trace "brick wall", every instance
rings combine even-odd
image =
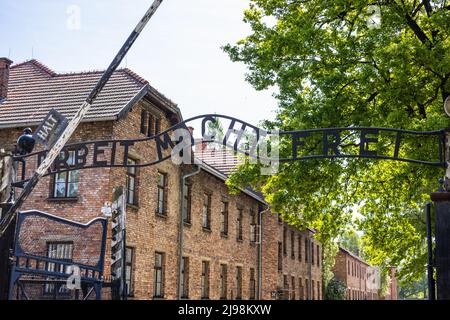
[[[378,280],[378,270],[372,267],[361,259],[347,252],[346,250],[340,249],[335,259],[335,264],[333,271],[335,278],[344,282],[347,287],[346,298],[349,300],[374,300],[378,299],[378,291],[379,287]]]
[[[224,181],[205,171],[188,179],[192,189],[190,225],[183,225],[183,256],[189,258],[189,299],[201,299],[201,271],[202,261],[210,261],[210,299],[220,299],[220,265],[227,264],[227,299],[236,298],[236,267],[242,268],[242,299],[250,298],[250,269],[255,270],[255,283],[258,278],[258,244],[250,242],[250,215],[251,209],[257,216],[262,204],[247,194],[230,195]],[[180,193],[180,178],[183,170],[169,160],[155,165],[136,169],[138,203],[126,206],[127,246],[133,248],[133,294],[131,299],[153,299],[155,252],[164,253],[164,299],[177,299],[179,233],[181,208]],[[127,168],[98,168],[79,171],[78,196],[72,199],[53,199],[52,194],[52,177],[42,178],[22,209],[35,209],[51,213],[73,220],[85,223],[102,214],[101,209],[106,201],[111,201],[112,191],[115,186],[125,186]],[[305,279],[309,277],[308,268],[302,247],[302,260],[298,255],[298,237],[307,238],[312,239],[312,232],[301,232],[278,221],[277,214],[265,213],[262,218],[262,299],[274,299],[271,293],[283,288],[283,275],[289,276],[289,286],[292,290],[291,276],[295,278],[295,299],[306,298],[306,293],[300,294],[300,287],[305,289]],[[86,123],[80,125],[70,142],[112,139],[124,139],[145,138],[144,134],[140,133],[141,111],[146,110],[161,119],[161,131],[171,126],[164,112],[145,101],[141,101],[118,121]],[[128,155],[139,163],[155,158],[156,148],[154,142],[140,142],[131,147]],[[282,269],[278,271],[278,243],[283,240],[283,227],[295,233],[294,258],[290,256],[290,237],[287,244],[288,255],[283,257]],[[317,266],[317,244],[322,257],[320,244],[314,240],[314,264],[311,268],[315,300],[322,297],[321,283],[321,263]],[[167,196],[164,216],[156,213],[158,172],[165,173],[167,180],[165,191]],[[203,196],[205,192],[211,194],[211,231],[204,231],[201,222]],[[0,146],[12,148],[23,129],[0,130]],[[222,201],[228,202],[228,234],[225,238],[220,232],[220,216]],[[242,240],[236,240],[236,221],[239,207],[243,213]],[[105,275],[110,276],[110,226],[108,234]],[[35,161],[27,161],[27,174],[31,173],[36,165]],[[117,160],[123,158],[123,148],[119,148],[116,153]],[[111,156],[111,150],[105,147],[104,159]],[[89,149],[89,158],[94,153]]]
[[[314,239],[312,231],[301,231],[279,220],[277,214],[269,214],[265,216],[264,225],[264,233],[267,240],[263,242],[263,253],[268,249],[270,253],[263,256],[263,270],[268,270],[267,273],[263,273],[263,283],[271,283],[263,293],[264,298],[269,299],[271,291],[280,290],[284,293],[281,299],[321,300],[323,296],[322,281],[322,247],[320,243]],[[307,244],[314,247],[313,251],[309,250],[305,253],[305,239],[307,239]],[[281,263],[279,264],[278,244],[281,244]],[[313,252],[315,259],[310,259]],[[269,236],[276,233],[277,237]],[[319,248],[319,256],[317,253],[317,248]],[[266,278],[270,279],[268,282]]]

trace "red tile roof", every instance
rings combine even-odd
[[[95,71],[76,73],[56,73],[35,59],[11,66],[7,100],[0,102],[0,128],[30,126],[39,124],[50,109],[54,108],[70,119],[75,113],[103,73],[103,71]],[[118,69],[113,74],[87,114],[84,121],[92,121],[113,120],[118,118],[122,111],[151,91],[153,95],[163,100],[166,105],[172,107],[173,111],[179,111],[175,104],[152,88],[147,81],[128,69]]]
[[[228,176],[236,170],[238,165],[242,164],[241,158],[237,156],[233,150],[228,149],[221,146],[217,147],[216,145],[213,146],[205,144],[196,148],[195,157],[224,174]]]
[[[216,143],[200,143],[197,140],[194,156],[201,161],[203,167],[207,167],[213,170],[219,178],[227,179],[229,175],[236,171],[239,165],[243,164],[243,160],[242,155],[237,154],[230,148],[224,147]],[[265,203],[264,197],[262,193],[256,191],[249,187],[241,190],[250,194],[259,201]]]

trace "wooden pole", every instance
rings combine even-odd
[[[12,179],[13,177],[13,167],[12,154],[6,152],[2,149],[0,149],[0,220],[2,215],[8,211],[8,206],[9,206],[8,202],[10,199]]]

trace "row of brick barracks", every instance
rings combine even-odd
[[[177,166],[168,160],[149,167],[107,168],[68,171],[51,175],[42,179],[24,205],[23,210],[38,210],[83,223],[102,215],[102,206],[111,200],[112,190],[119,186],[125,186],[126,194],[127,239],[126,244],[126,273],[127,293],[131,299],[270,299],[319,300],[323,298],[322,277],[322,246],[314,237],[314,229],[299,230],[282,221],[276,213],[271,212],[261,194],[243,188],[238,194],[230,194],[225,182],[234,164],[221,166],[217,158],[223,158],[226,152],[202,146],[195,151],[195,157],[201,160],[201,164]],[[11,150],[25,127],[35,129],[52,107],[68,118],[73,116],[88,92],[101,76],[101,72],[57,73],[34,59],[14,65],[7,58],[0,58],[0,147]],[[184,120],[176,104],[153,88],[147,81],[128,69],[116,70],[71,139],[71,143],[98,140],[119,140],[144,138],[158,133]],[[37,235],[35,239],[48,249],[48,257],[70,260],[74,244],[67,238],[56,239]],[[128,164],[133,165],[154,157],[156,152],[154,142],[129,147],[126,156]],[[110,248],[106,249],[105,276],[109,273]],[[68,163],[75,165],[74,154],[69,154]],[[40,298],[44,298],[50,288],[44,286]],[[124,150],[116,150],[120,157]],[[64,256],[53,256],[62,252]],[[108,234],[110,244],[111,230]]]

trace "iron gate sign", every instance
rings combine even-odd
[[[61,114],[54,109],[51,109],[37,129],[33,135],[33,138],[43,144],[48,148],[52,146],[61,135],[67,126],[69,121]]]
[[[266,131],[241,120],[229,116],[213,114],[207,114],[194,117],[177,124],[157,135],[140,139],[89,141],[66,145],[63,149],[60,157],[55,160],[52,166],[45,175],[49,175],[67,171],[103,167],[144,167],[153,165],[173,157],[174,153],[180,155],[184,152],[189,152],[197,142],[188,131],[188,124],[196,120],[201,120],[201,133],[204,141],[213,142],[228,147],[234,151],[259,160],[284,161],[291,161],[324,158],[332,159],[339,158],[359,158],[386,159],[442,167],[447,167],[444,155],[446,130],[428,131],[424,132],[389,128],[354,127],[315,129],[292,131]],[[259,142],[277,135],[282,142],[290,144],[291,153],[275,159],[255,151]],[[138,164],[128,165],[127,160],[131,148],[142,143],[154,143],[156,147],[156,152],[153,159],[144,159]],[[24,163],[31,162],[38,166],[46,156],[47,151],[41,151],[22,156],[16,156],[14,160],[22,163],[22,181],[16,182],[15,186],[20,186],[27,181],[26,171],[33,172],[32,168],[27,168]],[[208,136],[208,122],[224,120],[229,122],[226,133],[222,139]],[[405,153],[402,146],[405,141],[415,143],[417,151],[421,149],[427,150],[426,155],[427,159],[421,158],[412,158],[411,152]],[[253,150],[245,149],[241,146],[244,138],[250,136],[256,142]],[[69,151],[74,152],[75,164],[68,164]],[[188,134],[179,134],[180,130]]]

